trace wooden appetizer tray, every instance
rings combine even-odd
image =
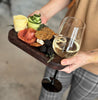
[[[51,68],[59,70],[64,68],[66,66],[62,66],[60,63],[61,59],[59,56],[55,55],[54,59],[49,63],[46,62],[50,59],[47,57],[46,56],[44,53],[40,52],[38,48],[36,47],[31,46],[28,44],[24,42],[19,39],[18,40],[17,34],[14,29],[11,29],[8,34],[8,38],[11,43],[13,44],[27,53],[38,60],[46,65]]]

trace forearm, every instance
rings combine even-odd
[[[98,49],[93,49],[95,50],[88,51],[87,54],[89,57],[88,62],[91,63],[98,63]]]
[[[70,0],[50,0],[47,4],[40,9],[40,13],[41,12],[46,16],[47,20],[48,20],[53,16],[64,8],[69,4]]]

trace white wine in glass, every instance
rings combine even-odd
[[[73,56],[79,51],[80,47],[79,43],[78,42],[74,40],[74,41],[70,38],[61,36],[57,36],[57,38],[56,36],[53,42],[53,48],[56,54],[61,57],[64,58],[68,58]],[[72,47],[71,45],[72,43]]]

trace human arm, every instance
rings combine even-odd
[[[35,12],[36,14],[40,13],[41,15],[42,20],[46,21],[45,22],[45,23],[53,16],[64,8],[69,4],[70,0],[51,0],[39,10],[36,11],[29,15],[30,16],[32,16]]]
[[[94,63],[98,63],[98,49],[94,49],[96,50],[86,51],[87,52],[81,51],[76,55],[72,57],[67,59],[63,59],[61,62],[62,65],[69,65],[69,66],[61,70],[62,71],[69,73],[70,73],[78,68],[83,66],[87,64]]]
[[[47,4],[40,9],[41,12],[46,15],[47,19],[49,19],[53,16],[64,8],[69,4],[69,0],[50,0]]]

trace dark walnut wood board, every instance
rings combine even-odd
[[[27,53],[38,60],[43,63],[47,66],[51,68],[59,70],[65,68],[65,66],[63,66],[60,64],[61,58],[59,56],[55,55],[54,59],[49,63],[46,62],[49,60],[49,57],[46,57],[46,54],[40,52],[38,48],[36,47],[31,46],[28,44],[24,42],[19,39],[18,39],[17,35],[17,31],[16,33],[14,29],[11,29],[8,34],[8,40],[13,44]]]

